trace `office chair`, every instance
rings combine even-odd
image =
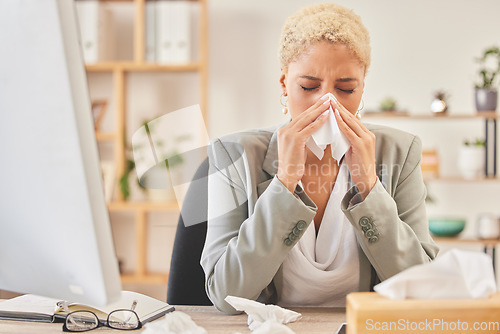
[[[193,179],[197,181],[191,183],[186,194],[180,216],[178,221],[171,262],[167,293],[167,303],[174,305],[212,305],[205,291],[205,276],[202,268],[200,264],[201,253],[204,245],[207,229],[207,219],[208,197],[207,189],[208,185],[208,159],[205,159],[198,168]]]

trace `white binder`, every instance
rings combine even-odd
[[[157,31],[156,24],[156,1],[148,0],[145,5],[145,60],[148,62],[156,62],[156,43],[157,45],[156,36],[156,29]]]
[[[114,56],[113,19],[112,13],[107,7],[105,3],[95,0],[88,0],[86,1],[76,1],[76,6],[78,17],[83,54],[85,63],[90,64],[104,61],[113,60]]]
[[[157,50],[156,54],[158,63],[167,64],[183,64],[191,61],[191,6],[190,1],[178,0],[173,1],[157,1],[156,10],[156,38],[157,42],[156,46]]]

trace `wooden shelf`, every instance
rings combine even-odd
[[[121,276],[121,280],[122,284],[152,284],[165,285],[168,283],[168,279],[169,275],[165,273],[166,274],[161,274],[158,273],[154,274],[146,274],[142,275],[132,274],[122,274]]]
[[[201,63],[173,64],[171,65],[141,62],[103,62],[105,63],[89,64],[85,66],[85,67],[88,72],[111,72],[115,71],[134,72],[195,72],[199,71],[202,67]]]
[[[169,211],[176,212],[180,211],[177,202],[171,202],[167,203],[161,202],[143,202],[121,201],[114,202],[108,203],[108,208],[111,212],[126,211]]]
[[[130,36],[133,47],[133,54],[130,60],[122,61],[106,61],[94,64],[85,64],[85,69],[89,75],[97,73],[111,76],[111,99],[113,103],[112,115],[114,123],[112,132],[97,132],[96,137],[99,142],[113,143],[113,161],[115,165],[116,176],[122,176],[126,168],[127,154],[126,126],[127,115],[130,114],[128,97],[132,92],[128,92],[128,81],[136,79],[130,74],[139,73],[144,73],[153,75],[166,73],[195,74],[199,82],[197,89],[199,93],[199,104],[201,108],[203,118],[207,121],[208,53],[208,12],[206,0],[196,0],[200,6],[198,21],[199,36],[198,41],[192,41],[199,44],[199,59],[185,64],[159,64],[145,61],[145,44],[146,28],[145,15],[146,0],[102,0],[100,1],[128,2],[133,4],[133,32]],[[122,194],[116,190],[116,199],[107,204],[109,212],[124,212],[134,217],[134,226],[135,252],[137,256],[136,267],[133,272],[122,275],[122,283],[151,284],[166,284],[168,280],[168,274],[162,273],[150,273],[147,268],[148,246],[148,221],[150,217],[149,212],[165,212],[178,214],[180,210],[177,202],[140,202],[124,201]]]
[[[500,115],[494,111],[489,112],[478,112],[474,114],[457,114],[435,115],[427,113],[428,114],[412,114],[405,112],[369,112],[362,114],[362,118],[384,118],[403,119],[401,118],[418,119],[426,120],[433,119],[437,120],[452,119],[497,119]]]
[[[443,177],[424,178],[425,181],[433,182],[454,183],[495,183],[500,182],[500,178],[498,177],[486,177],[471,179],[466,179],[460,176],[441,176]]]
[[[439,237],[433,236],[433,240],[436,242],[441,243],[458,243],[467,244],[471,245],[478,244],[482,245],[486,247],[494,247],[498,245],[500,245],[500,240],[498,239],[469,239],[457,237]]]
[[[116,139],[116,134],[114,133],[100,132],[96,132],[96,139],[99,141],[112,141]]]

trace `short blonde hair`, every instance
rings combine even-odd
[[[287,19],[282,31],[279,48],[279,56],[280,66],[286,70],[289,64],[294,61],[313,43],[325,40],[334,43],[341,43],[346,45],[360,61],[364,64],[366,73],[370,64],[370,55],[371,51],[369,34],[362,22],[360,17],[351,10],[339,5],[331,3],[325,3],[304,7]]]

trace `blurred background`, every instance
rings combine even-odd
[[[281,112],[279,78],[280,72],[277,51],[281,28],[286,18],[300,8],[319,1],[294,0],[254,1],[215,0],[187,1],[195,6],[187,15],[191,55],[179,64],[171,65],[168,59],[148,58],[147,53],[137,57],[137,7],[143,6],[146,19],[150,2],[136,1],[101,1],[112,15],[113,37],[107,41],[114,55],[111,60],[97,60],[87,66],[91,98],[107,102],[98,131],[104,133],[123,132],[124,145],[117,149],[120,139],[100,140],[100,152],[103,160],[109,162],[112,177],[109,197],[114,236],[127,287],[164,299],[173,242],[179,208],[148,196],[135,182],[133,169],[129,176],[130,195],[125,199],[120,182],[127,167],[120,161],[130,158],[131,135],[146,122],[166,113],[195,104],[200,104],[209,137],[213,138],[244,129],[270,126],[289,120]],[[426,183],[429,191],[428,212],[431,219],[452,219],[465,221],[465,226],[458,239],[498,238],[498,221],[500,213],[500,183],[495,174],[493,143],[498,141],[493,132],[497,115],[477,110],[475,100],[475,84],[480,82],[478,60],[488,48],[500,45],[500,2],[493,0],[429,0],[409,1],[387,0],[336,0],[360,15],[371,35],[372,49],[372,63],[366,78],[362,116],[363,122],[384,124],[408,131],[421,137],[425,152]],[[483,154],[479,160],[484,161],[484,146],[480,145],[486,138],[486,127],[489,135],[488,168],[480,166],[479,171],[467,174],[460,160],[478,161],[474,158],[461,158],[463,142],[477,142]],[[438,239],[443,248],[455,246],[483,251],[485,243],[459,241],[455,238]],[[499,59],[493,59],[492,68],[498,67]],[[150,19],[145,21],[145,31],[147,35]]]

